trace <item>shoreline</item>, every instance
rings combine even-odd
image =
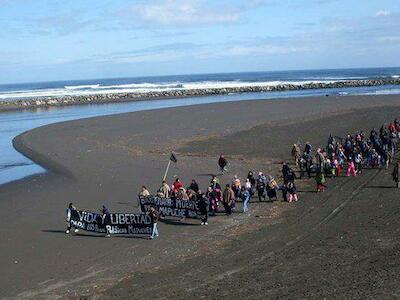
[[[29,140],[30,133],[35,133],[43,128],[47,129],[48,127],[59,126],[70,123],[78,122],[93,119],[113,118],[119,115],[129,115],[139,113],[137,112],[121,112],[123,113],[105,115],[79,119],[68,121],[63,121],[33,128],[18,135],[12,139],[12,144],[15,150],[49,172],[55,173],[70,179],[74,179],[75,177],[73,170],[64,165],[62,161],[53,156],[34,149],[35,147],[29,145],[24,141]],[[304,101],[310,101],[317,105],[318,100],[326,99],[326,97],[318,96],[310,96],[306,97],[277,98],[265,99],[245,100],[209,103],[203,104],[186,105],[178,108],[186,108],[219,105],[225,106],[231,103],[241,103],[245,102],[249,103],[259,102],[272,104],[279,100],[286,102],[295,99],[300,98]],[[357,100],[361,98],[370,99],[373,103],[373,99],[377,97],[390,100],[396,97],[395,95],[383,95],[377,96],[369,95],[363,96],[346,95],[342,96],[337,96],[329,97],[335,101],[341,101],[338,99],[350,99]],[[150,114],[156,111],[175,110],[175,106],[170,108],[154,109],[145,110],[140,112],[146,112]],[[349,109],[338,109],[337,114],[342,115],[354,110],[358,110],[361,108],[351,108]],[[317,119],[321,118],[321,114],[317,113],[314,115],[309,115],[308,119],[316,118]],[[372,107],[385,107],[389,104],[381,103]],[[330,116],[331,113],[326,113],[326,116]],[[298,122],[301,120],[297,120],[293,122]],[[397,104],[391,104],[395,106]],[[23,180],[24,178],[19,179]]]
[[[104,104],[143,101],[159,100],[175,98],[182,98],[197,97],[252,93],[308,90],[325,89],[366,87],[392,85],[400,85],[400,79],[393,78],[391,79],[350,80],[345,81],[309,83],[297,85],[295,84],[282,84],[274,86],[251,86],[218,88],[192,89],[180,89],[168,91],[133,93],[122,93],[98,94],[74,96],[48,97],[43,97],[0,101],[0,112],[27,109],[49,107],[57,107],[77,105],[100,104]]]

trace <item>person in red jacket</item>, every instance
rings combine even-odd
[[[176,193],[182,188],[184,187],[183,181],[182,183],[179,179],[180,178],[176,178],[175,182],[173,184],[173,191]]]

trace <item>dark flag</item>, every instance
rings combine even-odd
[[[171,153],[170,160],[175,163],[177,163],[177,159],[174,153]]]

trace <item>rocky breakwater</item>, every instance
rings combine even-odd
[[[110,103],[136,101],[157,99],[191,97],[201,96],[220,95],[235,93],[251,93],[277,91],[303,90],[312,89],[328,89],[335,88],[360,87],[390,85],[400,85],[400,78],[394,78],[392,79],[382,79],[354,80],[330,82],[314,82],[303,84],[285,84],[270,86],[261,85],[259,86],[251,86],[216,88],[192,89],[176,89],[165,91],[154,91],[142,93],[124,93],[102,94],[75,96],[49,97],[36,98],[13,100],[8,100],[0,102],[0,111],[9,110],[45,107],[74,105],[85,104]]]

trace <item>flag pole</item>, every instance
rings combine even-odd
[[[167,175],[171,162],[171,160],[169,159],[167,167],[164,175],[163,180],[164,182],[166,179]]]

